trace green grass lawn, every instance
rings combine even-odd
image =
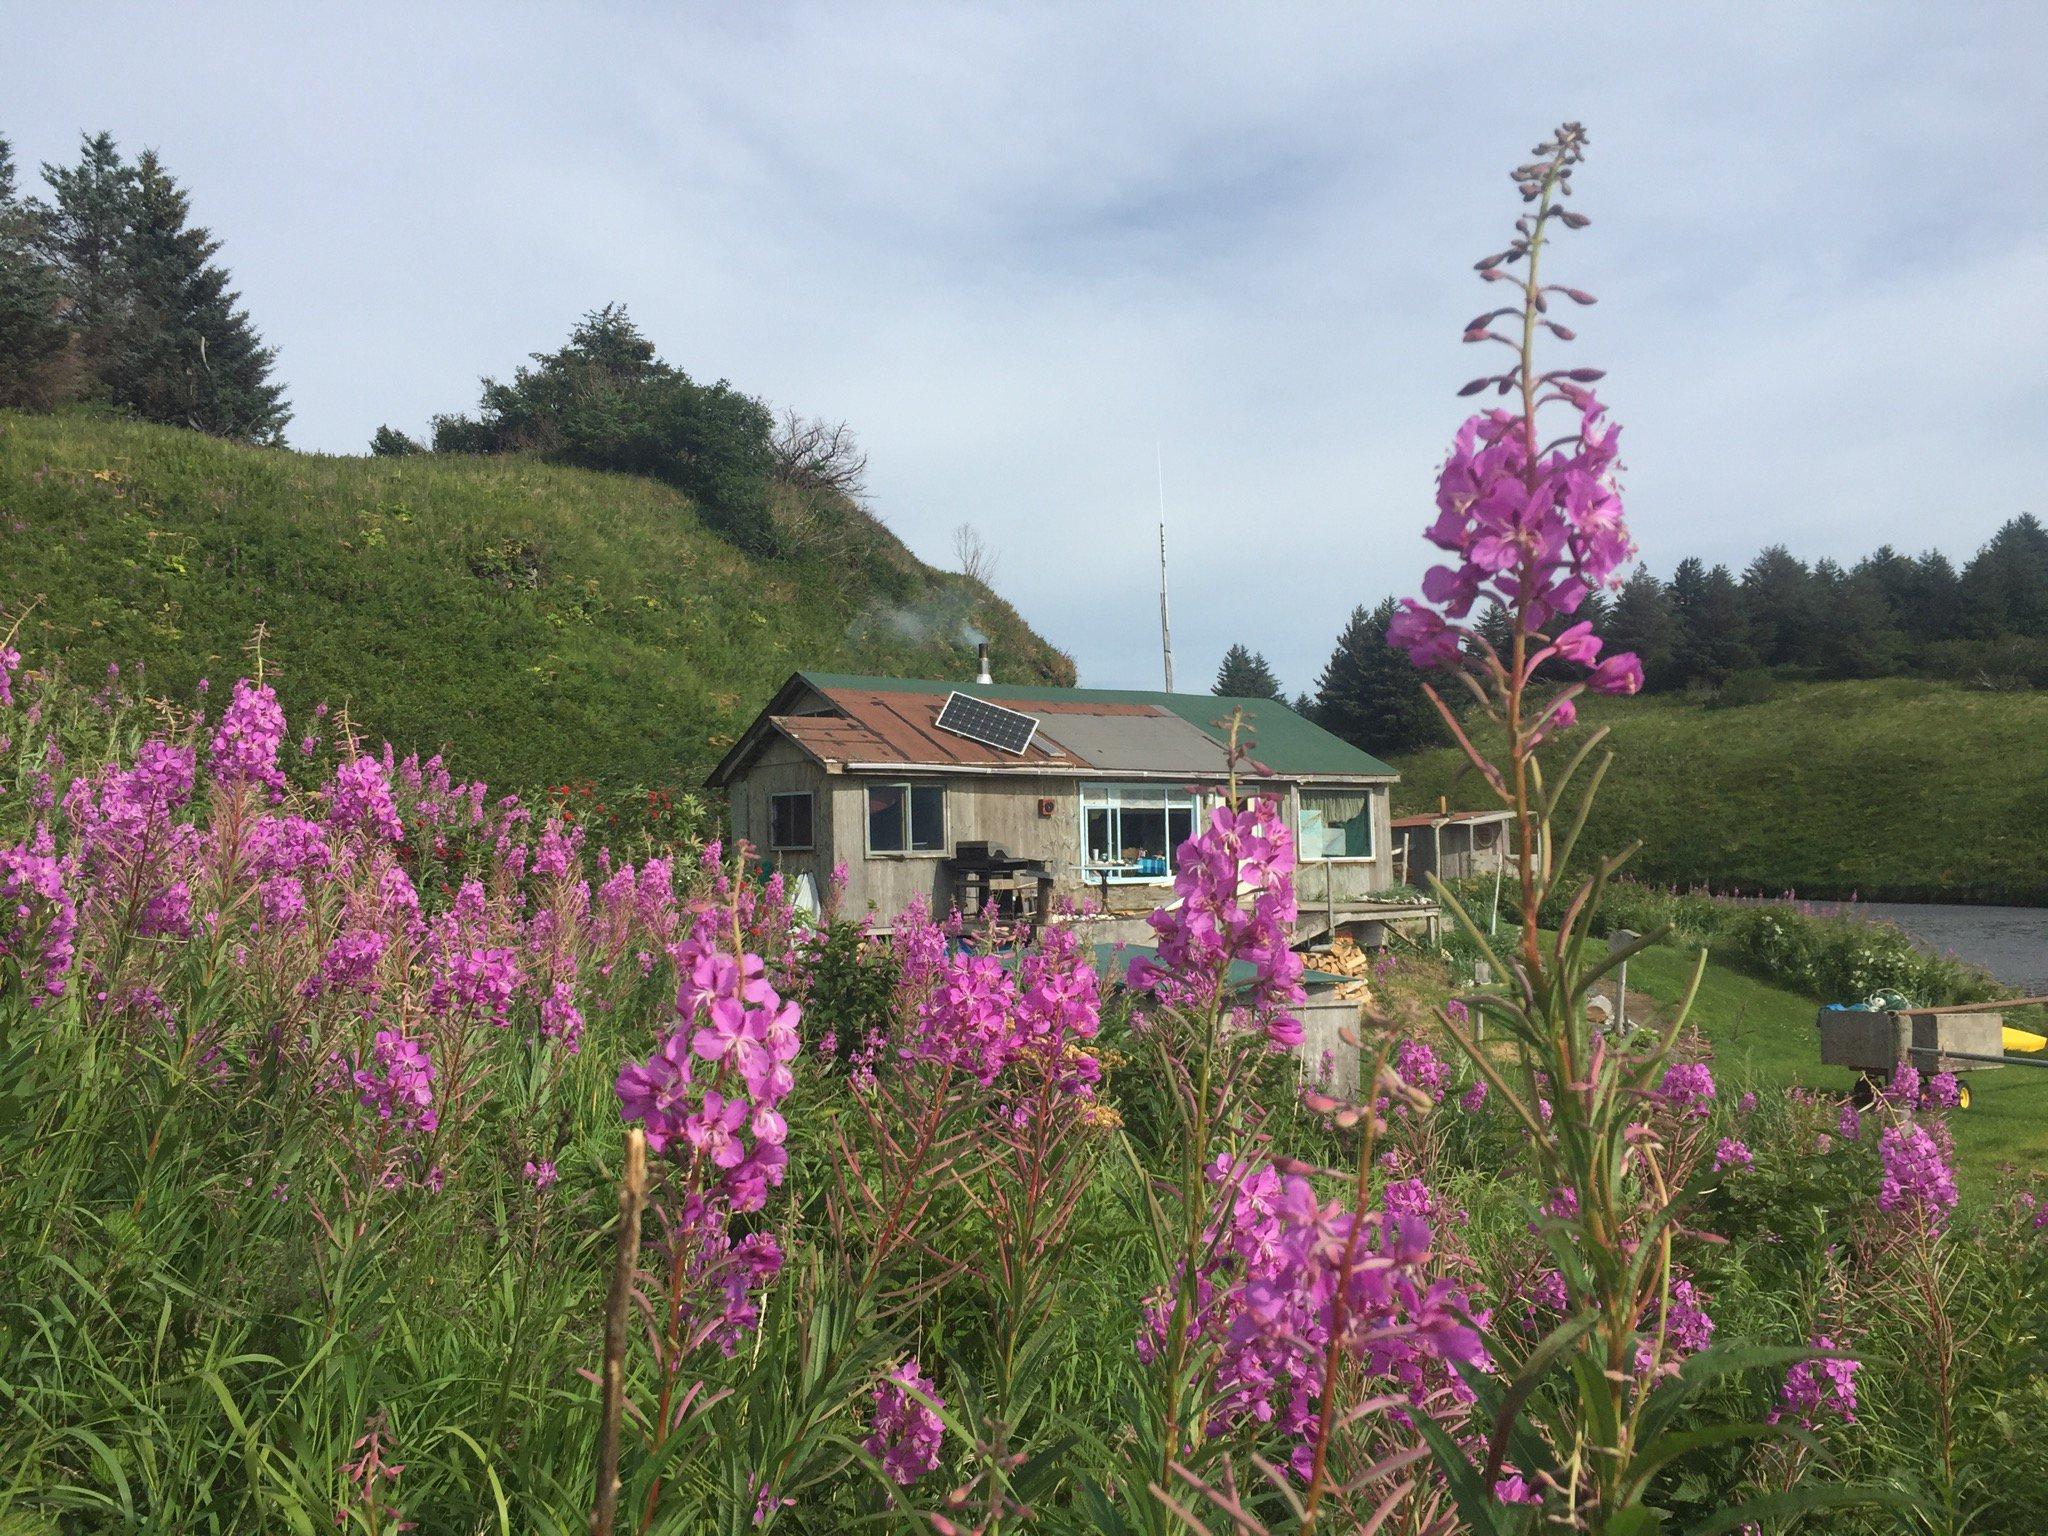
[[[1856,1075],[1845,1069],[1820,1066],[1814,1019],[1817,1002],[1710,960],[1691,1020],[1714,1045],[1721,1081],[1737,1090],[1746,1083],[1766,1090],[1796,1085],[1847,1092]],[[2048,1069],[2012,1065],[1968,1074],[1973,1101],[1969,1110],[1950,1113],[1966,1193],[1982,1194],[2006,1165],[2035,1169],[2048,1165]],[[1693,957],[1673,947],[1655,947],[1630,962],[1628,986],[1666,1004],[1676,1004],[1690,978]]]
[[[1650,882],[1819,897],[2048,904],[2048,773],[2048,693],[1993,692],[1923,679],[1786,684],[1776,696],[1757,704],[1713,709],[1674,695],[1582,700],[1582,720],[1610,727],[1615,759],[1586,832],[1585,851],[1611,852],[1640,837],[1644,845],[1629,872]],[[1442,795],[1455,806],[1492,803],[1458,752],[1445,748],[1400,756],[1396,809],[1433,809]]]

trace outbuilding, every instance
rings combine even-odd
[[[1445,881],[1501,872],[1507,858],[1511,813],[1505,809],[1464,811],[1441,810],[1393,817],[1394,859],[1397,878],[1404,884],[1420,887],[1431,873]]]

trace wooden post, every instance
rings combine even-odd
[[[619,1441],[624,1395],[624,1360],[627,1338],[627,1324],[641,1235],[641,1216],[645,1203],[647,1175],[645,1132],[637,1125],[626,1132],[626,1162],[619,1194],[619,1217],[614,1266],[605,1313],[601,1419],[598,1447],[597,1495],[589,1526],[594,1536],[613,1536],[620,1490]]]

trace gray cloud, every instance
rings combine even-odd
[[[1659,570],[1687,552],[1734,560],[1777,538],[1806,555],[1854,556],[1884,541],[1967,554],[2002,518],[2040,503],[2041,437],[2022,416],[2047,384],[2048,179],[2041,74],[2048,11],[1884,6],[1458,12],[1453,24],[1408,7],[1226,10],[875,6],[378,9],[309,14],[259,5],[192,9],[63,7],[15,20],[0,96],[21,159],[64,157],[81,127],[159,147],[220,235],[251,310],[283,355],[300,446],[354,453],[381,420],[416,428],[607,299],[622,298],[675,362],[858,427],[871,452],[877,509],[927,558],[944,562],[951,528],[971,520],[1001,549],[1004,590],[1101,685],[1144,684],[1158,675],[1152,563],[1155,443],[1167,460],[1179,672],[1199,679],[1233,639],[1266,651],[1291,687],[1308,686],[1350,604],[1414,588],[1433,471],[1461,411],[1451,392],[1473,368],[1456,330],[1483,298],[1468,270],[1514,216],[1504,170],[1559,116],[1586,120],[1594,140],[1581,195],[1596,224],[1563,256],[1573,280],[1602,294],[1575,351],[1609,369],[1640,541]]]

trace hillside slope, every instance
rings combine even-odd
[[[1669,695],[1589,702],[1581,719],[1611,726],[1615,759],[1587,833],[1588,847],[1607,852],[1639,836],[1645,845],[1631,868],[1646,879],[1740,891],[1876,899],[2048,904],[2048,694],[1987,692],[1937,682],[1898,679],[1794,685],[1764,703],[1712,709]],[[1404,777],[1394,796],[1399,809],[1432,809],[1441,793],[1457,805],[1487,804],[1485,790],[1448,747],[1396,759]]]
[[[0,631],[37,598],[18,641],[31,666],[58,660],[77,679],[146,661],[150,693],[187,699],[201,675],[223,682],[249,666],[245,651],[261,625],[263,654],[294,717],[321,700],[343,707],[362,734],[422,750],[449,749],[463,773],[525,790],[584,777],[606,785],[694,785],[777,683],[799,666],[927,676],[972,675],[971,631],[988,634],[999,679],[1072,681],[1072,665],[986,588],[924,566],[880,524],[845,502],[781,493],[775,511],[795,558],[756,561],[705,529],[687,497],[655,481],[555,467],[519,457],[345,458],[241,447],[186,431],[79,416],[0,413]]]

